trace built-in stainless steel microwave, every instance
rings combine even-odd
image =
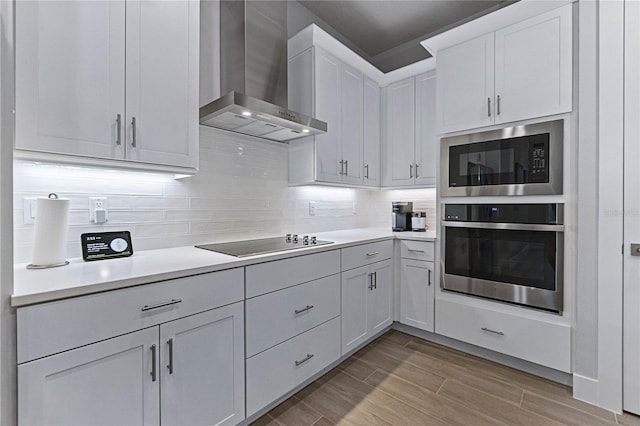
[[[563,120],[517,126],[496,130],[441,138],[441,169],[440,190],[441,196],[528,195],[555,195],[563,193]]]

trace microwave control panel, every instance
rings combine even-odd
[[[548,156],[549,148],[549,142],[548,135],[535,135],[530,137],[529,146],[529,183],[542,183],[549,182],[549,160]]]

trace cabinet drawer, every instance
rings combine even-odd
[[[18,338],[18,363],[24,362],[116,336],[242,300],[244,296],[243,285],[243,268],[229,270],[176,279],[53,302],[24,307],[17,310]]]
[[[246,365],[247,418],[253,414],[319,372],[340,357],[340,318],[338,317],[259,354],[247,360]]]
[[[246,297],[250,298],[299,284],[335,274],[340,272],[340,250],[333,250],[325,252],[258,264],[246,267]]]
[[[428,242],[408,240],[401,240],[401,257],[407,259],[421,260],[430,261],[434,261],[434,245],[432,242]]]
[[[391,258],[393,255],[393,241],[389,240],[350,247],[342,249],[342,270],[344,271],[366,265],[372,263]]]
[[[340,315],[341,298],[340,281],[340,274],[331,276],[271,293],[247,300],[246,305],[246,356],[250,357],[260,352]]]
[[[510,314],[493,310],[445,300],[436,300],[436,333],[492,350],[565,372],[571,372],[571,331],[568,325]]]

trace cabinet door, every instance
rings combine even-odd
[[[387,86],[386,92],[386,135],[384,147],[386,166],[383,183],[386,186],[405,186],[414,184],[414,169],[415,121],[415,83],[413,77]]]
[[[161,401],[163,425],[235,425],[244,419],[244,334],[243,303],[237,303],[160,325],[160,343],[162,347],[160,367],[162,374],[162,391]]]
[[[494,124],[494,33],[490,34],[459,44],[438,52],[437,57],[437,73],[438,133],[444,133]],[[533,60],[538,58],[529,58]]]
[[[571,111],[572,104],[572,4],[563,7],[497,31],[495,35],[495,93],[499,108],[496,112],[496,123],[503,123]]]
[[[343,355],[357,347],[366,340],[368,336],[368,306],[370,302],[369,294],[372,290],[372,279],[369,266],[365,266],[342,273],[342,353]]]
[[[380,186],[380,138],[381,130],[380,121],[381,117],[380,102],[380,89],[377,83],[365,78],[364,83],[363,118],[363,137],[364,141],[363,168],[363,184],[370,186]]]
[[[315,136],[316,152],[316,180],[331,182],[341,182],[342,177],[340,164],[342,154],[341,149],[341,139],[340,134],[342,125],[340,103],[341,98],[340,85],[341,68],[338,60],[320,49],[315,47],[315,118],[327,122],[327,133]]]
[[[158,368],[158,327],[142,330],[23,364],[18,366],[18,422],[23,425],[159,425],[159,398],[160,378]],[[156,377],[151,376],[155,370]]]
[[[198,166],[199,54],[199,1],[128,0],[126,4],[126,83],[127,87],[126,104],[127,120],[126,125],[127,159],[149,163],[194,168]]]
[[[406,259],[401,260],[400,322],[404,324],[432,332],[434,331],[434,284],[433,263]]]
[[[343,183],[363,184],[363,171],[362,167],[363,161],[363,74],[349,66],[342,64],[341,79],[341,108],[342,112],[341,135],[342,159],[345,163],[342,179]]]
[[[439,140],[436,136],[436,85],[435,72],[431,72],[416,77],[416,140],[415,151],[416,155],[415,174],[415,184],[423,186],[435,186],[436,182],[436,147]]]
[[[373,280],[374,288],[369,294],[371,301],[369,304],[368,320],[369,324],[368,329],[370,334],[375,334],[381,331],[390,325],[393,322],[392,307],[393,281],[392,260],[386,260],[371,265],[371,273],[373,273]]]
[[[58,1],[16,2],[16,148],[21,149],[106,158],[123,158],[124,152],[118,141],[117,116],[124,122],[125,60],[125,3],[117,1],[84,1],[80,2]]]

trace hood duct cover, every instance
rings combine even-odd
[[[272,1],[256,0],[252,1],[222,0],[220,4],[220,38],[221,92],[227,94],[200,108],[200,124],[280,142],[284,142],[306,136],[327,132],[327,123],[287,109],[287,40],[286,1]]]

